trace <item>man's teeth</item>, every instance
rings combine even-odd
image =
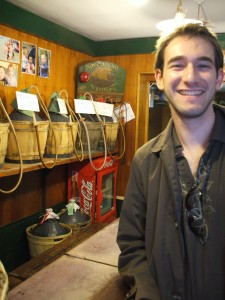
[[[204,92],[200,91],[186,91],[182,90],[184,91],[179,91],[180,94],[185,95],[193,96],[198,95],[200,95]]]

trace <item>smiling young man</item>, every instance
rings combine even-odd
[[[205,27],[197,24],[189,24],[176,30],[166,37],[159,39],[156,46],[155,77],[158,88],[163,90],[171,110],[171,119],[165,131],[147,143],[137,151],[133,160],[125,198],[121,213],[117,241],[121,251],[119,259],[119,271],[132,290],[127,294],[127,299],[178,300],[225,300],[225,294],[225,136],[224,132],[225,124],[225,108],[214,104],[213,99],[215,92],[220,89],[223,79],[223,53],[215,35]]]

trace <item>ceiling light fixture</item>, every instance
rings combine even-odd
[[[198,20],[200,20],[203,24],[203,25],[207,26],[211,25],[212,27],[212,24],[210,20],[209,21],[204,10],[203,5],[202,5],[205,0],[195,0],[195,1],[198,5]]]
[[[182,2],[183,1],[179,0],[176,13],[174,19],[170,19],[164,20],[158,23],[157,22],[156,28],[163,32],[169,32],[180,26],[190,23],[196,23],[203,24],[203,22],[198,19],[199,20],[193,19],[187,19],[185,18],[185,14],[183,11],[182,6]],[[202,2],[205,0],[197,0],[195,1],[199,4],[197,5],[202,8]]]

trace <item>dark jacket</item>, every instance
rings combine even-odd
[[[137,151],[133,160],[125,198],[121,212],[117,241],[121,251],[119,259],[119,271],[131,288],[130,296],[136,294],[136,299],[169,300],[225,300],[225,182],[225,109],[216,106],[216,121],[213,135],[217,143],[212,151],[213,163],[209,179],[209,197],[212,201],[213,212],[207,216],[209,231],[209,240],[206,245],[200,244],[197,238],[188,230],[186,221],[183,217],[182,210],[183,203],[177,167],[175,159],[172,134],[173,122],[170,121],[165,131],[160,135],[147,143]],[[189,237],[189,245],[185,244],[183,230]]]

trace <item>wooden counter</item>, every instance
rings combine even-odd
[[[116,243],[116,237],[118,225],[118,219],[111,223],[96,223],[85,229],[83,233],[72,237],[46,251],[23,266],[15,270],[11,274],[9,279],[11,283],[10,286],[9,299],[14,300],[20,299],[27,300],[45,300],[50,299],[59,300],[63,299],[67,300],[76,299],[87,300],[85,299],[98,300],[120,300],[124,299],[127,289],[118,273],[117,265],[119,249]],[[16,286],[15,279],[20,280],[20,284]],[[89,233],[96,231],[93,235]],[[14,289],[12,286],[14,280]]]

